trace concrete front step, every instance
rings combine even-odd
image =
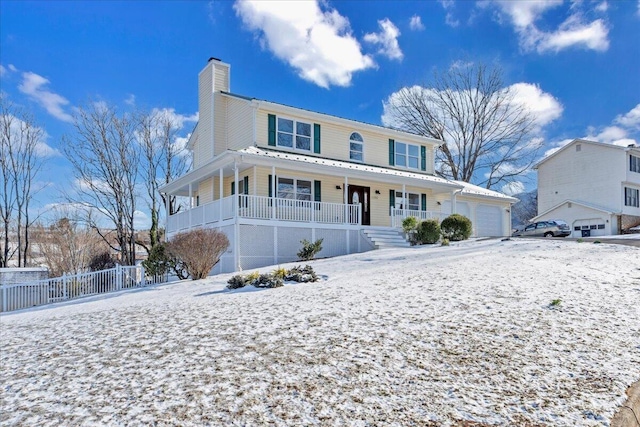
[[[364,230],[364,234],[371,240],[376,248],[389,247],[409,247],[410,245],[404,238],[404,236],[398,231],[390,229],[389,230],[373,229],[367,229],[369,230]]]

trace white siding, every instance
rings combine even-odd
[[[253,110],[250,103],[245,100],[230,98],[227,101],[228,130],[227,137],[227,148],[233,150],[237,150],[248,147],[253,145]]]
[[[627,169],[625,152],[617,148],[610,148],[588,143],[580,143],[580,152],[576,148],[576,143],[541,164],[538,169],[538,212],[543,212],[567,200],[577,200],[604,207],[613,211],[621,211],[623,202],[620,184],[625,178]]]
[[[213,112],[212,107],[213,77],[213,69],[210,64],[200,73],[198,82],[199,108],[198,137],[194,145],[193,167],[196,168],[211,159],[213,154],[213,145],[212,116]]]

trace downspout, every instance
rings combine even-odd
[[[453,191],[452,190],[451,209],[451,214],[453,214],[457,213],[456,200],[456,195],[461,193],[464,190],[462,189],[458,189]]]

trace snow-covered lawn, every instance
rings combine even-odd
[[[0,422],[4,425],[342,425],[354,426],[461,425],[463,420],[479,422],[475,425],[566,426],[606,425],[624,397],[625,388],[640,377],[640,248],[556,240],[501,240],[496,239],[433,247],[383,250],[311,262],[323,281],[256,291],[224,291],[228,274],[201,281],[178,283],[1,316]]]

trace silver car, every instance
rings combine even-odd
[[[557,220],[549,220],[532,223],[522,229],[516,230],[511,236],[518,237],[565,237],[570,235],[571,233],[570,227],[563,221]]]

